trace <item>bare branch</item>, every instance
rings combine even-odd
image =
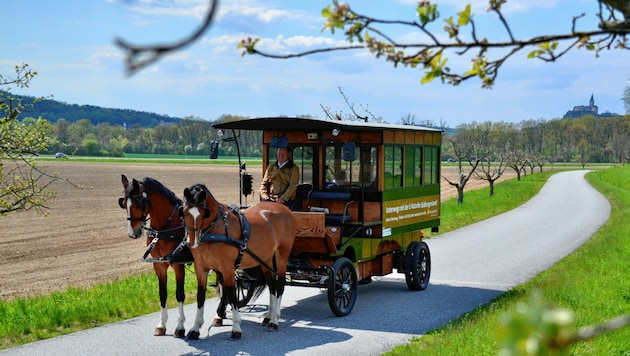
[[[149,45],[143,46],[137,45],[133,45],[120,38],[115,39],[115,43],[125,51],[127,52],[126,62],[128,75],[133,75],[138,71],[154,63],[167,54],[174,51],[180,50],[196,41],[202,36],[204,32],[208,30],[212,24],[219,5],[219,0],[210,0],[210,7],[203,22],[199,28],[188,37],[169,45]]]

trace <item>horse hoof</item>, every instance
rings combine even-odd
[[[183,338],[185,335],[185,330],[183,329],[177,329],[179,330],[175,330],[174,334],[172,335],[176,338]]]
[[[223,319],[219,317],[215,317],[213,320],[212,325],[210,326],[216,327],[223,326]]]
[[[269,323],[267,326],[267,331],[271,332],[275,332],[278,331],[279,326],[277,324]]]
[[[262,322],[262,326],[267,326],[269,324],[270,320],[270,318],[264,318]]]
[[[154,336],[164,336],[166,333],[166,328],[161,327],[157,327],[154,332]]]
[[[188,336],[187,334],[187,339],[190,340],[198,340],[200,335],[200,332],[198,331],[189,331]]]
[[[236,332],[234,331],[231,333],[230,340],[234,341],[236,340],[240,340],[242,336],[242,333],[240,332]]]

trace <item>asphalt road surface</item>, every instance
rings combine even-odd
[[[525,204],[509,212],[428,241],[432,257],[432,273],[430,286],[426,290],[418,292],[408,290],[402,275],[394,273],[366,285],[359,285],[357,304],[347,317],[335,317],[329,309],[325,290],[301,287],[287,287],[282,303],[282,315],[279,332],[269,333],[260,324],[269,299],[265,293],[253,305],[243,309],[243,338],[239,341],[228,341],[231,329],[229,319],[223,327],[207,328],[218,303],[216,297],[206,302],[206,320],[200,340],[175,339],[171,336],[155,337],[151,335],[159,317],[157,313],[0,351],[0,355],[306,355],[378,355],[441,326],[460,315],[488,302],[505,291],[526,281],[567,255],[591,237],[609,217],[610,207],[606,199],[589,185],[583,178],[586,171],[571,171],[553,175],[538,195]],[[192,304],[186,307],[186,327],[192,325],[196,307]],[[172,333],[177,315],[175,308],[169,312],[168,335]]]

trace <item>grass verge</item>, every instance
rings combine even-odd
[[[110,283],[98,284],[90,288],[70,288],[62,292],[56,292],[46,296],[16,299],[9,302],[0,301],[0,350],[31,342],[131,318],[160,310],[157,279],[154,273],[147,273],[136,276],[129,276]],[[193,268],[188,266],[185,290],[187,291],[186,300],[193,303],[196,299],[196,281]],[[168,285],[168,308],[176,307],[174,273],[170,270]],[[215,295],[214,289],[210,287],[207,294],[208,299]]]
[[[630,311],[630,221],[627,217],[630,213],[630,168],[617,167],[587,174],[587,180],[608,199],[611,205],[611,217],[593,237],[573,253],[528,282],[505,293],[486,306],[482,306],[439,329],[415,339],[411,343],[397,347],[386,355],[407,355],[411,354],[434,355],[498,355],[501,347],[498,336],[501,317],[507,312],[514,310],[518,303],[528,303],[533,291],[541,291],[544,300],[557,306],[572,309],[575,315],[575,327],[581,327],[598,324]],[[605,334],[592,340],[576,344],[570,348],[570,354],[589,355],[630,355],[630,326]],[[467,196],[464,205],[474,200]]]

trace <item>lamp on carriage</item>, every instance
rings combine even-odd
[[[223,137],[224,135],[224,131],[220,129],[218,131],[217,129],[217,134],[219,137]]]
[[[332,130],[332,135],[336,137],[337,136],[339,135],[341,131],[339,130],[341,129],[336,128]]]

